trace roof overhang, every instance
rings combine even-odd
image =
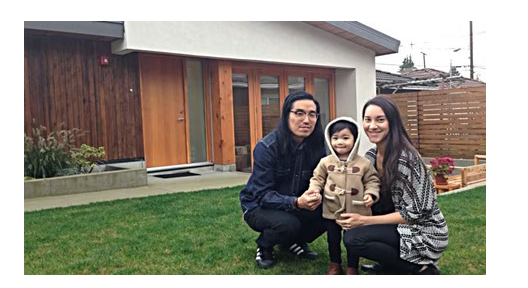
[[[123,21],[24,21],[24,28],[46,34],[62,34],[84,36],[110,40],[120,39],[124,39],[124,26]]]
[[[400,45],[400,41],[356,21],[304,21],[309,24],[374,51],[376,56],[397,53]],[[124,21],[24,21],[24,28],[30,30],[48,34],[63,34],[84,36],[110,40],[124,39]]]
[[[376,56],[386,55],[398,52],[400,41],[378,31],[356,21],[305,21],[309,24],[348,40],[362,46],[375,51]]]

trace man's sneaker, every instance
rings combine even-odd
[[[275,263],[273,255],[273,248],[268,248],[258,247],[257,250],[256,258],[257,265],[261,268],[266,269],[272,267]]]
[[[295,243],[288,247],[289,251],[294,254],[301,258],[306,259],[312,260],[317,258],[318,257],[318,253],[311,251],[306,243],[300,244]]]

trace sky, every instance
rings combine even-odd
[[[469,20],[459,21],[455,20],[445,21],[411,21],[407,20],[389,21],[380,18],[359,22],[400,41],[399,52],[392,54],[376,57],[376,69],[393,73],[398,73],[399,67],[406,56],[411,55],[416,68],[424,69],[424,56],[421,52],[425,53],[425,68],[432,68],[449,73],[450,61],[455,66],[463,66],[456,69],[465,77],[470,78],[470,37]],[[486,27],[484,21],[473,21],[473,55],[474,77],[486,82],[486,69],[485,48]],[[460,48],[457,52],[453,51]]]

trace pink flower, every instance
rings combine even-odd
[[[435,176],[438,175],[445,176],[443,177],[447,178],[447,175],[451,174],[454,169],[454,159],[453,159],[449,157],[434,157],[436,158],[430,160],[431,168],[431,170]]]

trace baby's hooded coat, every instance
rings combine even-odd
[[[318,165],[314,171],[313,176],[310,181],[310,190],[323,190],[323,218],[330,219],[336,219],[340,218],[341,213],[357,213],[363,215],[372,215],[371,209],[365,206],[363,200],[364,194],[370,194],[376,203],[379,198],[379,179],[376,171],[371,162],[362,156],[357,155],[361,134],[358,126],[352,118],[348,117],[339,117],[328,124],[325,130],[325,140],[331,154],[321,159]],[[338,121],[347,121],[358,128],[358,134],[351,151],[346,162],[340,161],[331,144],[330,126]]]

